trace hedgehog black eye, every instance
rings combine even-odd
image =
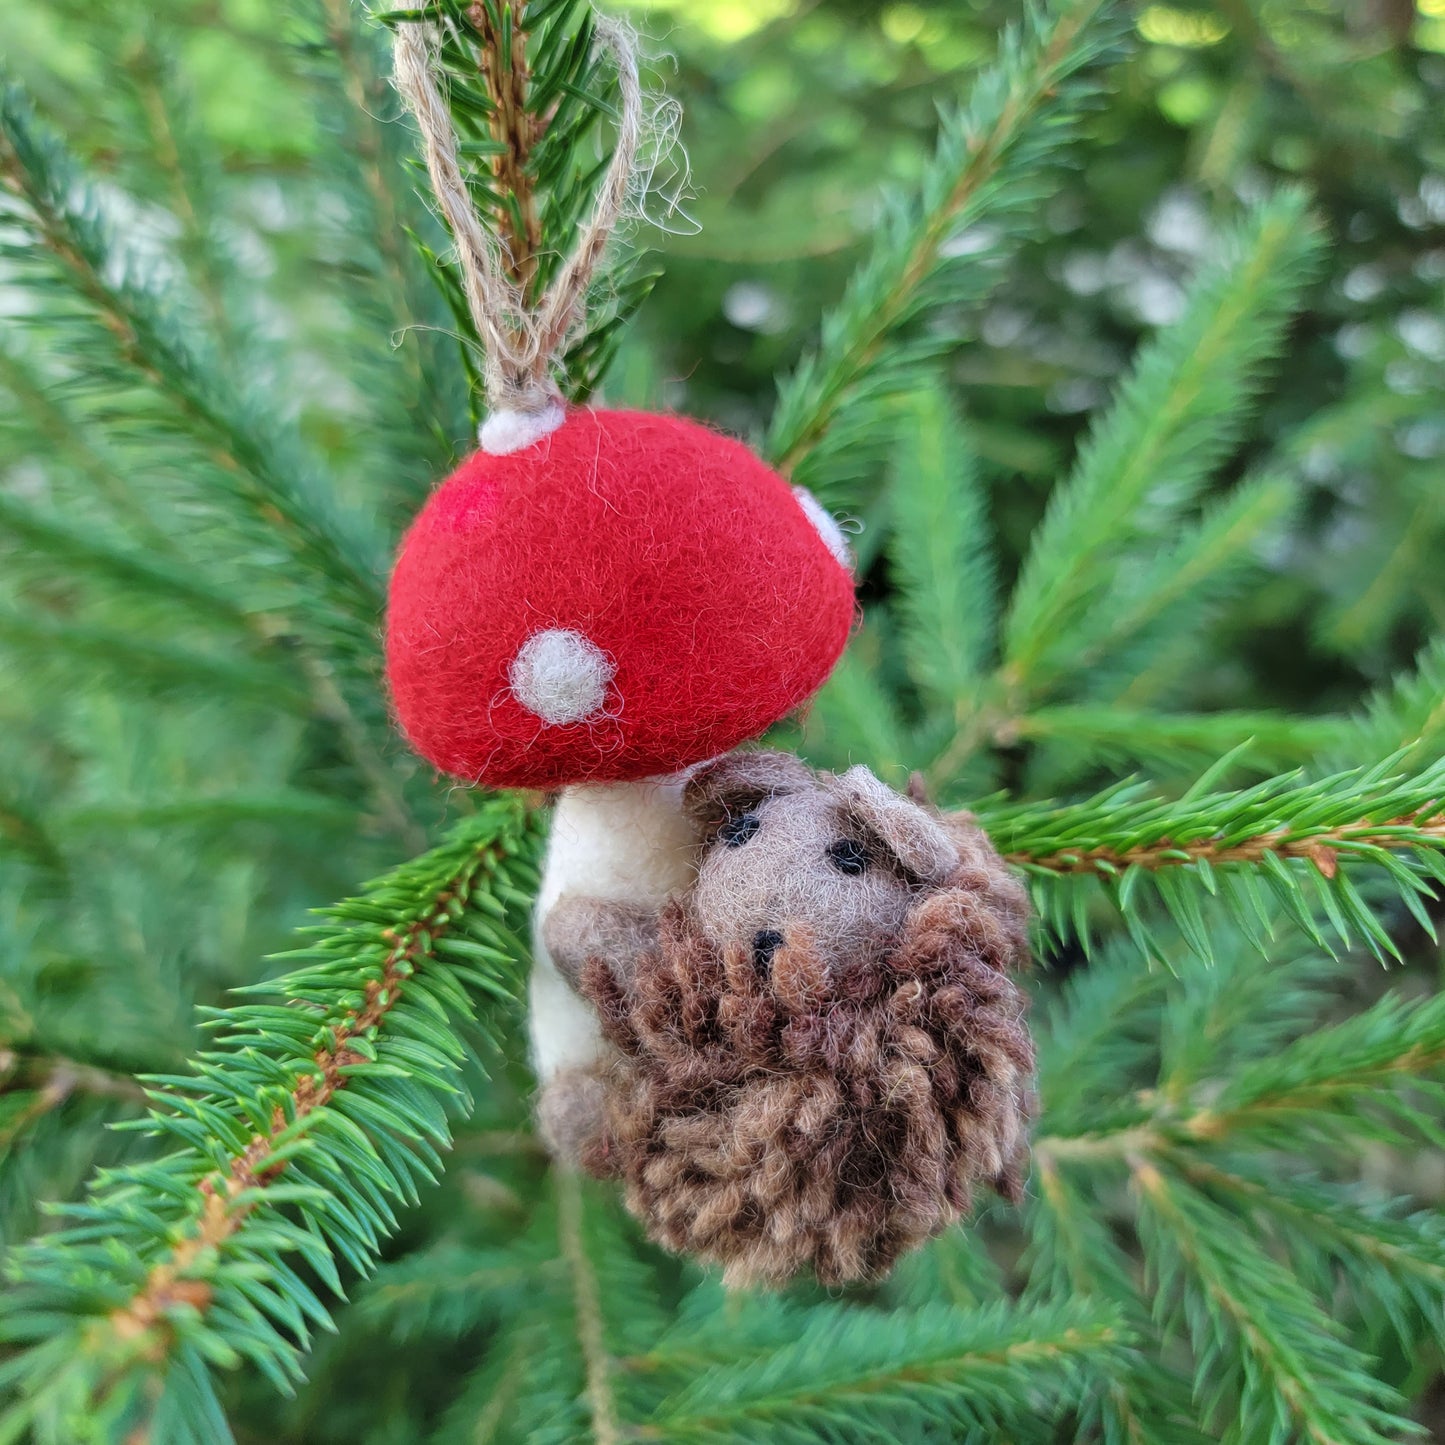
[[[855,840],[845,838],[834,842],[826,849],[829,860],[839,872],[852,876],[862,875],[866,870],[868,865],[868,856],[864,846]]]
[[[719,829],[717,837],[725,846],[733,848],[741,846],[747,842],[758,832],[761,825],[759,816],[755,813],[745,813],[728,819]]]

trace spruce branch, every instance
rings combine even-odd
[[[1177,538],[1148,560],[1140,556],[1115,561],[1112,599],[1070,630],[1067,663],[1056,688],[1081,697],[1079,702],[1043,703],[1006,668],[980,672],[996,648],[991,557],[985,541],[986,525],[968,483],[961,496],[939,494],[931,512],[919,512],[945,477],[925,462],[930,449],[944,448],[956,474],[961,445],[943,417],[921,413],[913,437],[900,442],[896,479],[890,491],[895,530],[889,553],[901,587],[900,626],[912,677],[928,699],[937,699],[940,675],[950,667],[955,680],[946,702],[952,725],[936,743],[937,727],[920,731],[919,747],[934,754],[924,774],[939,793],[955,792],[976,778],[981,750],[1039,744],[1029,770],[1034,789],[1064,785],[1101,761],[1116,765],[1142,762],[1178,769],[1250,741],[1248,760],[1256,767],[1280,767],[1307,761],[1337,742],[1345,729],[1339,718],[1308,719],[1265,713],[1170,714],[1146,708],[1167,677],[1158,662],[1190,655],[1184,639],[1211,617],[1230,588],[1252,565],[1252,546],[1288,514],[1294,503],[1294,485],[1268,473],[1246,481],[1191,524],[1171,515]],[[969,637],[970,673],[951,661],[960,632]]]
[[[54,387],[41,380],[38,369],[16,344],[14,335],[0,339],[0,383],[16,402],[13,414],[2,419],[12,436],[10,443],[17,452],[27,445],[64,464],[86,481],[91,491],[131,539],[165,550],[172,545],[171,537],[159,524],[126,475],[123,463],[107,440],[97,435],[74,406],[63,403]]]
[[[195,284],[208,327],[223,352],[229,349],[233,328],[225,293],[225,260],[212,229],[218,208],[214,182],[194,141],[199,125],[178,80],[175,59],[158,28],[149,17],[144,27],[118,55],[117,75],[132,97],[142,125],[145,155],[158,171],[180,229],[177,247]]]
[[[1268,855],[1310,861],[1325,878],[1334,877],[1342,849],[1434,847],[1445,844],[1445,817],[1409,814],[1376,822],[1366,819],[1299,832],[1283,826],[1225,844],[1218,836],[1179,843],[1166,834],[1152,845],[1137,844],[1119,850],[1103,844],[1081,852],[1074,846],[1043,855],[1016,852],[1005,855],[1008,862],[1057,872],[1107,874],[1133,867],[1152,870],[1183,865],[1246,863],[1262,863]]]
[[[397,774],[381,753],[380,741],[360,719],[340,690],[332,668],[308,647],[301,646],[269,615],[239,611],[224,591],[209,587],[198,572],[181,569],[156,556],[112,544],[107,536],[35,513],[0,495],[0,532],[30,543],[33,551],[11,569],[17,576],[43,560],[49,570],[58,558],[81,564],[80,574],[91,586],[102,579],[120,589],[127,604],[143,599],[187,605],[187,620],[216,624],[238,636],[258,656],[226,656],[222,648],[234,639],[199,638],[191,645],[152,641],[137,630],[98,625],[37,608],[18,613],[0,605],[0,654],[41,682],[52,679],[59,690],[70,691],[77,668],[119,692],[149,697],[162,688],[170,696],[187,693],[278,709],[297,717],[315,716],[335,728],[361,778],[369,785],[376,813],[388,831],[408,845],[423,846],[426,839],[408,809]],[[355,817],[356,808],[319,796],[297,794],[246,809],[240,799],[233,814],[303,816]],[[180,804],[176,816],[195,811],[194,805]]]
[[[532,151],[547,126],[544,118],[528,108],[530,69],[526,59],[527,31],[526,0],[473,0],[467,14],[478,36],[480,65],[490,103],[488,122],[496,150],[491,159],[494,194],[503,199],[496,218],[514,280],[529,289],[537,271],[542,238],[534,175],[531,170]]]
[[[0,1047],[0,1089],[38,1090],[52,1100],[52,1106],[77,1093],[141,1104],[147,1098],[143,1086],[130,1076],[63,1056],[32,1052],[25,1047]]]
[[[1035,694],[1112,642],[1109,634],[1138,631],[1128,615],[1160,611],[1155,594],[1175,588],[1177,567],[1150,567],[1143,588],[1129,585],[1129,569],[1119,570],[1120,559],[1147,557],[1174,532],[1211,472],[1238,440],[1262,372],[1282,347],[1286,326],[1317,263],[1322,240],[1300,192],[1287,190],[1261,205],[1227,237],[1218,259],[1196,277],[1185,314],[1143,350],[1114,404],[1095,425],[1071,476],[1055,491],[1043,522],[1032,539],[1004,624],[1002,677],[1011,693]]]
[[[651,1351],[664,1331],[666,1318],[657,1270],[637,1253],[637,1234],[606,1189],[572,1172],[552,1169],[546,1198],[508,1254],[535,1264],[518,1298],[506,1287],[491,1297],[490,1308],[505,1320],[498,1343],[465,1386],[436,1442],[552,1440],[632,1440],[657,1391],[652,1384]],[[513,1345],[525,1340],[525,1374],[517,1379]],[[505,1420],[494,1407],[498,1392],[511,1400]]]
[[[890,567],[899,588],[901,633],[912,679],[928,699],[948,709],[958,719],[967,712],[984,671],[992,661],[996,599],[995,565],[986,512],[986,494],[968,438],[941,388],[935,387],[910,396],[900,419],[888,493],[893,528],[889,546]]]
[[[1422,1137],[1439,1146],[1445,1137],[1436,1117],[1445,1099],[1445,996],[1409,1001],[1391,993],[1360,1014],[1335,1025],[1311,1031],[1230,1071],[1225,1077],[1204,1079],[1182,1096],[1172,1089],[1143,1089],[1121,1103],[1127,1121],[1114,1128],[1045,1133],[1035,1140],[1036,1155],[1049,1167],[1059,1160],[1115,1160],[1144,1155],[1158,1160],[1215,1146],[1262,1147],[1297,1151],[1345,1148],[1365,1138],[1407,1144]]]
[[[1422,904],[1445,877],[1445,762],[1411,776],[1400,775],[1398,754],[1371,768],[1351,770],[1315,780],[1295,773],[1269,779],[1243,791],[1210,793],[1208,773],[1181,800],[1164,799],[1145,783],[1126,782],[1076,805],[985,805],[979,812],[1003,855],[1030,876],[1045,924],[1058,934],[1088,934],[1081,922],[1087,903],[1079,884],[1100,885],[1141,947],[1156,952],[1145,918],[1147,901],[1157,899],[1201,958],[1214,956],[1200,904],[1217,894],[1253,942],[1273,932],[1261,878],[1292,920],[1320,947],[1328,946],[1316,915],[1347,947],[1355,934],[1379,957],[1397,956],[1397,947],[1351,879],[1352,871],[1368,863],[1429,933],[1434,927]],[[1227,756],[1214,771],[1232,763]]]
[[[622,1362],[629,1374],[662,1380],[659,1400],[693,1382],[703,1369],[735,1359],[739,1347],[759,1352],[783,1346],[797,1336],[808,1316],[807,1307],[785,1293],[738,1293],[725,1290],[718,1275],[703,1279],[684,1296],[671,1322],[651,1348]]]
[[[1034,1142],[1037,1200],[1030,1212],[1029,1299],[1069,1291],[1114,1301],[1147,1340],[1148,1373],[1174,1355],[1178,1333],[1193,1340],[1196,1405],[1184,1418],[1263,1431],[1273,1411],[1277,1429],[1300,1433],[1350,1421],[1340,1440],[1359,1440],[1349,1398],[1388,1412],[1401,1408],[1388,1391],[1372,1396],[1374,1367],[1336,1329],[1342,1283],[1363,1311],[1382,1309],[1403,1340],[1419,1333],[1410,1311],[1437,1320],[1445,1292],[1439,1231],[1432,1220],[1405,1218],[1347,1185],[1298,1178],[1290,1157],[1329,1151],[1343,1164],[1357,1160],[1364,1140],[1433,1141],[1445,1077],[1445,1014],[1438,999],[1387,999],[1354,1019],[1312,1032],[1343,971],[1338,963],[1305,957],[1263,971],[1235,950],[1211,970],[1189,961],[1176,976],[1160,970],[1146,976],[1118,949],[1078,974],[1040,1041],[1044,1131]],[[1140,1325],[1139,1272],[1114,1215],[1124,1212],[1110,1181],[1127,1177],[1154,1321]],[[1268,1016],[1243,1029],[1213,1016],[1208,1001],[1237,995],[1240,981],[1255,982],[1254,1011]],[[1128,1381],[1122,1404],[1131,1410],[1173,1398],[1167,1375]],[[1213,1067],[1196,1075],[1171,1066],[1172,1034],[1203,1035],[1197,1053]],[[1301,1405],[1317,1372],[1324,1388],[1315,1418]],[[1296,1263],[1293,1278],[1264,1249],[1273,1241]],[[1190,1438],[1155,1422],[1140,1438]],[[1100,1399],[1129,1439],[1111,1394]],[[1237,1098],[1234,1080],[1255,1080]]]
[[[982,1218],[976,1218],[972,1230],[951,1230],[899,1262],[888,1284],[888,1299],[906,1309],[943,1303],[954,1307],[973,1307],[1003,1299],[1006,1292],[1003,1271],[989,1252],[980,1228]]]
[[[384,715],[375,698],[374,646],[369,627],[357,629],[355,619],[321,615],[307,601],[303,573],[277,583],[273,543],[263,540],[259,587],[242,575],[249,559],[238,559],[233,540],[223,566],[198,566],[190,535],[160,526],[121,456],[92,437],[84,412],[34,375],[22,357],[0,344],[0,381],[15,394],[26,421],[23,444],[48,460],[63,458],[71,476],[80,482],[87,507],[98,490],[127,535],[123,542],[111,527],[0,494],[0,540],[13,539],[11,576],[33,571],[53,587],[57,563],[82,595],[102,593],[108,612],[116,603],[184,604],[187,624],[199,622],[220,631],[229,647],[237,633],[259,657],[239,675],[234,662],[200,646],[184,648],[112,627],[90,628],[83,618],[54,616],[32,605],[0,622],[5,648],[42,674],[68,660],[128,692],[150,684],[231,694],[250,677],[257,679],[256,696],[274,700],[291,712],[302,713],[305,693],[316,716],[336,730],[391,833],[418,852],[426,843],[409,813],[395,766],[382,755]],[[162,471],[149,449],[142,464],[150,482]],[[185,466],[165,468],[180,483]]]
[[[824,319],[818,346],[781,385],[764,452],[778,469],[814,486],[827,480],[805,465],[830,431],[845,429],[850,409],[918,383],[920,366],[952,342],[907,340],[899,335],[912,320],[945,307],[975,308],[996,284],[1003,261],[1036,223],[1059,162],[1098,90],[1094,71],[1113,55],[1122,27],[1113,5],[1096,0],[1079,0],[1036,11],[1001,36],[998,59],[978,77],[966,108],[943,121],[935,154],[915,194],[889,196],[870,254],[854,275],[837,307]],[[847,439],[834,436],[829,449],[845,450]],[[956,244],[966,232],[982,246]]]
[[[524,286],[528,300],[543,294],[569,256],[590,212],[607,161],[596,159],[597,134],[614,113],[615,78],[594,45],[595,21],[589,0],[427,0],[417,6],[378,13],[375,18],[392,27],[425,22],[438,26],[444,39],[438,57],[471,205],[484,226],[499,239],[513,278]],[[641,306],[661,273],[638,254],[614,243],[614,257],[594,279],[587,315],[561,361],[563,389],[572,400],[585,401],[599,384],[614,355],[624,325]],[[480,360],[486,349],[464,295],[457,258],[414,236],[420,256],[442,292],[455,323],[476,414],[482,406]]]
[[[171,560],[169,547],[143,549],[117,542],[111,531],[82,523],[0,492],[0,541],[11,539],[22,545],[7,549],[11,567],[33,565],[42,559],[46,569],[59,565],[90,583],[100,579],[127,597],[182,605],[189,614],[243,633],[253,627],[246,613],[225,588],[216,585],[215,578]]]
[[[267,792],[231,792],[151,797],[142,802],[111,802],[68,807],[56,816],[56,828],[62,839],[75,840],[113,832],[129,834],[148,828],[186,828],[222,830],[253,824],[307,824],[314,827],[355,829],[359,817],[356,804],[329,795],[300,789],[281,789]]]
[[[1392,1337],[1400,1349],[1414,1354],[1429,1340],[1445,1340],[1445,1235],[1438,1211],[1427,1208],[1408,1213],[1403,1202],[1375,1197],[1362,1188],[1341,1187],[1307,1175],[1284,1178],[1269,1162],[1272,1156],[1219,1156],[1217,1151],[1176,1151],[1164,1160],[1179,1178],[1236,1214],[1249,1226],[1269,1237],[1293,1268],[1298,1278],[1317,1298],[1330,1302],[1330,1312],[1381,1345]]]
[[[1167,713],[1088,704],[1063,704],[1030,709],[1019,717],[994,723],[991,740],[1003,747],[1023,741],[1067,744],[1071,761],[1081,766],[1101,760],[1139,759],[1176,766],[1186,759],[1216,758],[1237,748],[1241,759],[1257,766],[1299,764],[1338,744],[1347,729],[1343,717],[1304,717],[1278,712],[1225,710],[1209,713]]]
[[[142,1106],[146,1097],[142,1086],[129,1076],[61,1056],[34,1053],[22,1047],[0,1046],[0,1097],[13,1096],[21,1101],[18,1108],[5,1111],[0,1123],[0,1156],[27,1132],[38,1119],[60,1107],[77,1094],[103,1100]]]
[[[1398,752],[1406,763],[1423,763],[1445,752],[1445,637],[1426,645],[1417,658],[1413,669],[1376,690],[1330,753],[1342,766]]]
[[[576,1337],[584,1368],[586,1404],[590,1422],[590,1437],[596,1445],[619,1445],[621,1436],[612,1380],[613,1367],[605,1342],[601,1297],[596,1272],[583,1238],[583,1205],[581,1182],[575,1170],[565,1167],[556,1170],[558,1229],[561,1254],[570,1276]]]
[[[1174,968],[1189,979],[1186,987],[1164,991],[1157,1017],[1158,1088],[1165,1098],[1178,1100],[1259,1057],[1272,1055],[1319,1022],[1334,1004],[1341,981],[1349,973],[1349,958],[1333,958],[1295,937],[1274,945],[1265,968],[1251,953],[1240,932],[1226,925],[1217,929],[1217,966],[1204,965],[1177,946],[1174,952]]]
[[[1104,1128],[1121,1116],[1131,1124],[1140,1117],[1133,1103],[1118,1104],[1120,1094],[1153,1079],[1152,1069],[1160,1047],[1166,985],[1174,976],[1169,970],[1140,968],[1138,956],[1128,939],[1115,936],[1092,955],[1087,968],[1074,972],[1053,1000],[1039,1041],[1038,1082],[1044,1128],[1049,1136]]]
[[[504,1247],[473,1248],[447,1241],[379,1266],[356,1307],[395,1339],[454,1338],[521,1308],[534,1289],[554,1288],[561,1261],[545,1259],[525,1240]]]
[[[1318,1445],[1384,1445],[1411,1430],[1402,1399],[1379,1378],[1375,1362],[1347,1344],[1344,1333],[1290,1273],[1235,1228],[1231,1217],[1203,1196],[1184,1188],[1148,1160],[1136,1160],[1132,1172],[1140,1200],[1142,1238],[1158,1280],[1159,1299],[1177,1310],[1194,1347],[1198,1382],[1207,1419],[1227,1405],[1239,1438],[1278,1438],[1289,1433]],[[1242,1351],[1243,1368],[1233,1364]]]
[[[412,245],[411,230],[425,218],[421,203],[402,181],[411,140],[393,120],[398,104],[388,80],[389,39],[347,0],[316,0],[306,14],[290,17],[301,33],[292,50],[317,92],[317,110],[329,120],[310,168],[328,174],[328,194],[344,204],[344,212],[318,216],[317,253],[306,269],[333,268],[345,292],[347,324],[341,340],[352,359],[349,380],[367,400],[366,415],[356,421],[365,443],[352,452],[352,464],[366,480],[368,496],[377,499],[389,536],[408,522],[438,476],[455,464],[458,439],[466,436],[465,376],[458,371],[452,339],[439,327],[447,319],[431,278]]]
[[[1351,1201],[1317,1180],[1279,1178],[1277,1170],[1265,1175],[1253,1161],[1225,1160],[1175,1150],[1170,1161],[1184,1179],[1214,1195],[1227,1198],[1271,1226],[1290,1252],[1301,1275],[1311,1268],[1320,1277],[1319,1293],[1330,1289],[1333,1261],[1344,1257],[1352,1266],[1352,1293],[1373,1303],[1381,1302],[1389,1289],[1397,1294],[1391,1314],[1398,1323],[1407,1300],[1441,1334],[1442,1305],[1445,1301],[1445,1239],[1439,1214],[1429,1211],[1402,1218],[1399,1206],[1372,1200]],[[1325,1268],[1321,1270],[1316,1248],[1326,1251]]]
[[[1395,1142],[1424,1136],[1438,1148],[1445,1143],[1445,1128],[1438,1123],[1445,1096],[1445,994],[1411,1002],[1391,993],[1364,1012],[1333,1026],[1308,1033],[1283,1050],[1261,1058],[1233,1073],[1209,1107],[1194,1120],[1191,1132],[1200,1139],[1220,1139],[1247,1132],[1253,1139],[1283,1147],[1334,1146],[1346,1132]]]
[[[882,777],[896,779],[907,776],[910,754],[907,732],[895,701],[862,651],[870,640],[865,637],[845,652],[809,709],[807,731],[811,748],[824,750],[842,766],[863,756]],[[872,630],[872,640],[879,643],[883,619],[878,617]]]
[[[187,623],[217,629],[228,648],[238,640],[259,656],[240,660],[218,654],[220,638],[187,646],[148,640],[136,630],[96,625],[34,606],[21,613],[0,608],[0,649],[41,676],[71,663],[127,692],[156,686],[264,701],[296,714],[311,712],[336,729],[389,831],[418,851],[426,841],[408,812],[397,775],[380,750],[380,740],[342,693],[332,665],[295,635],[288,618],[252,610],[209,570],[189,565],[172,537],[159,534],[145,549],[115,539],[113,533],[0,493],[0,545],[5,547],[10,576],[32,575],[53,585],[58,565],[83,595],[100,592],[105,604],[181,606]]]
[[[452,1404],[440,1429],[427,1437],[428,1445],[523,1445],[527,1420],[540,1417],[551,1420],[544,1407],[538,1411],[539,1361],[545,1361],[549,1343],[548,1324],[533,1311],[520,1310],[498,1331],[482,1365],[471,1373],[460,1395]]]
[[[1122,1247],[1093,1199],[1058,1167],[1055,1157],[1045,1152],[1035,1161],[1036,1198],[1029,1216],[1028,1284],[1024,1301],[1068,1297],[1108,1300],[1116,1305],[1141,1347],[1125,1372],[1114,1374],[1080,1410],[1080,1435],[1093,1424],[1106,1439],[1124,1445],[1150,1445],[1167,1440],[1173,1445],[1205,1445],[1189,1395],[1189,1382],[1159,1359],[1163,1345],[1137,1283],[1135,1264]]]
[[[18,85],[6,84],[0,92],[0,196],[10,195],[8,221],[20,225],[31,244],[10,252],[32,267],[38,254],[49,256],[47,273],[65,284],[84,313],[91,315],[109,337],[130,377],[160,394],[199,443],[211,464],[207,472],[289,549],[295,562],[332,590],[343,624],[367,628],[379,609],[385,553],[381,539],[364,531],[357,517],[336,507],[333,488],[276,425],[279,408],[262,409],[242,396],[169,309],[162,282],[120,244],[101,200],[56,140],[39,127]]]
[[[1145,560],[1142,547],[1121,562],[1110,602],[1093,621],[1092,638],[1069,664],[1070,683],[1091,699],[1116,701],[1121,707],[1141,709],[1157,701],[1168,685],[1187,670],[1191,637],[1198,637],[1242,584],[1259,575],[1262,544],[1278,535],[1297,510],[1299,489],[1295,478],[1266,469],[1249,476],[1218,500],[1205,505],[1196,521],[1175,519],[1177,535]]]
[[[1270,1048],[1267,1033],[1254,1038],[1261,1054],[1250,1064],[1198,1082],[1183,1096],[1166,1087],[1142,1089],[1114,1111],[1128,1121],[1111,1129],[1043,1135],[1034,1142],[1039,1195],[1031,1225],[1035,1286],[1053,1294],[1062,1284],[1126,1305],[1135,1297],[1133,1266],[1096,1210],[1099,1188],[1087,1172],[1110,1167],[1128,1171],[1159,1327],[1168,1337],[1182,1330],[1193,1342],[1197,1398],[1204,1420],[1230,1418],[1240,1430],[1290,1430],[1307,1439],[1338,1442],[1379,1441],[1401,1427],[1401,1401],[1377,1381],[1374,1364],[1350,1346],[1319,1300],[1335,1300],[1341,1259],[1351,1293],[1363,1303],[1387,1298],[1395,1328],[1408,1333],[1406,1303],[1435,1318],[1445,1292],[1438,1230],[1341,1198],[1341,1189],[1282,1179],[1279,1154],[1241,1151],[1298,1151],[1328,1136],[1330,1147],[1356,1153],[1360,1139],[1388,1137],[1392,1122],[1407,1116],[1434,1138],[1429,1116],[1441,1097],[1445,1014],[1433,998],[1408,1004],[1388,999],[1354,1020],[1311,1034],[1305,1021],[1294,1043]],[[1065,1022],[1067,1039],[1118,991],[1087,977]],[[1244,1228],[1251,1217],[1297,1256],[1300,1274],[1291,1277]],[[1261,1074],[1231,1107],[1221,1107],[1235,1080]],[[1117,1071],[1092,1083],[1101,1094],[1118,1086]],[[1081,1100],[1076,1117],[1097,1117],[1097,1108]],[[1145,1398],[1141,1387],[1130,1385],[1129,1404]]]
[[[517,935],[529,898],[538,827],[519,802],[497,798],[458,828],[447,843],[373,884],[360,898],[336,905],[292,959],[301,965],[282,979],[244,991],[282,995],[287,1007],[251,1002],[212,1012],[221,1047],[199,1055],[189,1076],[158,1076],[148,1131],[180,1145],[160,1160],[101,1173],[87,1202],[62,1208],[70,1226],[17,1252],[9,1269],[16,1283],[3,1326],[11,1340],[40,1340],[3,1371],[23,1398],[0,1422],[0,1434],[29,1425],[41,1440],[71,1439],[76,1420],[103,1418],[141,1429],[178,1379],[197,1390],[199,1361],[227,1367],[247,1358],[283,1389],[295,1378],[313,1327],[330,1328],[326,1307],[293,1266],[299,1259],[335,1292],[342,1290],[337,1259],[364,1273],[395,1223],[394,1200],[415,1200],[417,1185],[435,1177],[450,1136],[446,1111],[465,1052],[457,1028],[474,1018],[468,987],[493,1011],[515,999],[524,948]]]
[[[311,712],[312,701],[298,679],[276,664],[276,658],[227,657],[210,650],[152,641],[122,628],[99,626],[38,611],[22,613],[0,606],[0,651],[37,674],[56,676],[63,687],[73,686],[75,667],[82,667],[90,676],[101,676],[118,689],[149,693],[152,688],[199,690],[261,707],[275,707],[300,716]]]
[[[404,302],[411,289],[403,238],[404,227],[397,196],[389,183],[386,166],[392,159],[383,140],[384,128],[379,113],[388,91],[378,68],[368,63],[367,50],[355,26],[353,12],[346,0],[322,0],[322,18],[325,49],[335,60],[344,94],[350,107],[349,154],[360,176],[373,219],[372,239],[393,295],[393,324],[403,324],[411,319],[404,311]],[[414,359],[409,361],[418,391],[425,389]]]
[[[1120,1362],[1129,1335],[1110,1311],[1076,1302],[1030,1309],[1001,1303],[969,1311],[934,1305],[900,1316],[874,1317],[871,1311],[822,1306],[804,1316],[790,1342],[714,1366],[662,1402],[637,1438],[685,1442],[766,1437],[777,1442],[809,1442],[843,1429],[855,1440],[891,1440],[899,1417],[960,1429],[984,1429],[1041,1406],[1075,1399]]]

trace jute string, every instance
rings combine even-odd
[[[610,236],[627,205],[643,131],[643,103],[635,49],[629,29],[608,17],[596,18],[597,43],[611,54],[619,75],[619,110],[615,150],[577,243],[548,288],[531,304],[508,268],[512,259],[502,238],[487,229],[472,206],[458,158],[458,139],[439,82],[440,30],[430,22],[403,22],[395,28],[393,55],[395,85],[420,127],[427,170],[438,209],[454,237],[465,297],[484,348],[482,375],[490,415],[481,433],[484,450],[511,451],[552,430],[563,420],[562,397],[554,375],[555,361],[584,320],[589,285]]]

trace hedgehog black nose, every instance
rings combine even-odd
[[[784,942],[783,934],[775,930],[763,930],[756,933],[753,940],[753,955],[755,966],[760,970],[766,969],[771,962],[774,953]]]

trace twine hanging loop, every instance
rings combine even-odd
[[[608,17],[596,18],[596,43],[610,54],[620,79],[616,147],[576,244],[547,289],[531,303],[512,270],[513,259],[502,237],[485,226],[472,205],[458,156],[458,139],[440,83],[441,29],[433,22],[402,22],[395,29],[393,45],[394,83],[421,130],[425,162],[436,205],[454,240],[466,302],[484,349],[482,372],[488,415],[479,435],[484,450],[498,455],[514,451],[557,429],[566,414],[555,372],[566,345],[585,322],[588,289],[609,239],[627,206],[643,132],[643,104],[635,45],[627,27]]]

